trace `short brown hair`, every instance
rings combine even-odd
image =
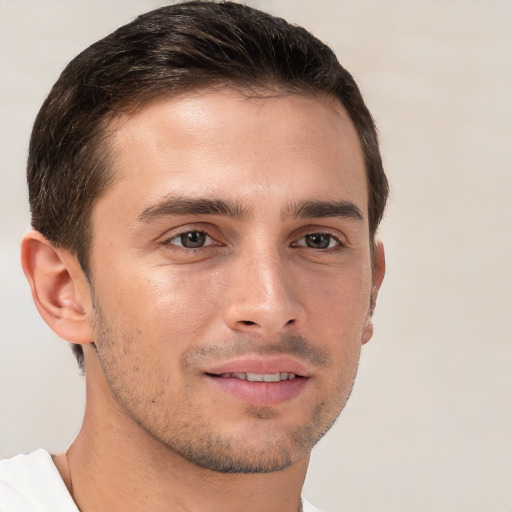
[[[388,183],[383,170],[376,129],[371,115],[351,74],[341,66],[331,49],[304,29],[251,7],[231,2],[190,1],[157,9],[143,15],[87,48],[69,63],[60,76],[41,108],[35,122],[30,143],[27,172],[33,228],[39,231],[55,246],[66,248],[76,255],[85,273],[89,279],[90,214],[95,201],[114,180],[107,150],[105,127],[121,112],[158,97],[195,89],[227,85],[250,90],[269,89],[336,97],[346,108],[358,133],[365,159],[367,173],[370,233],[373,237],[382,217],[388,194]],[[81,362],[81,347],[74,346],[75,353]]]

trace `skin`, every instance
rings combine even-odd
[[[157,100],[114,122],[111,144],[118,179],[96,202],[92,215],[91,283],[85,278],[75,258],[64,250],[54,248],[35,231],[24,238],[22,259],[39,311],[61,337],[84,346],[87,381],[87,405],[82,429],[67,453],[54,459],[80,510],[223,511],[297,511],[311,448],[336,420],[352,389],[362,345],[372,336],[371,314],[384,273],[383,245],[377,243],[372,260],[369,240],[365,167],[357,134],[344,108],[333,99],[284,94],[249,97],[232,90],[202,92]],[[217,366],[246,358],[261,365],[280,357],[301,367],[301,389],[281,402],[264,393],[262,400],[243,399],[226,392],[209,372]],[[213,210],[210,202],[224,201],[233,211]],[[196,213],[198,200],[209,204],[209,212]]]

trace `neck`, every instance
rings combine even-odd
[[[154,512],[240,512],[266,512],[276,510],[283,512],[297,512],[301,510],[300,495],[309,460],[307,456],[284,470],[263,474],[225,474],[202,468],[180,456],[164,445],[123,414],[113,400],[110,404],[101,403],[88,386],[87,405],[83,424],[79,434],[67,452],[67,459],[59,456],[54,459],[59,470],[81,512],[133,512],[143,510]],[[108,414],[100,414],[107,406]]]

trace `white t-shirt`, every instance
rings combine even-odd
[[[79,512],[64,483],[49,453],[43,450],[38,450],[28,455],[19,455],[11,459],[0,461],[0,512]]]
[[[28,455],[19,455],[10,459],[0,460],[0,512],[79,512],[62,479],[49,453],[43,450],[38,450]],[[320,511],[303,499],[303,512],[320,512]]]

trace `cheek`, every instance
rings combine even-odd
[[[335,367],[334,371],[339,374],[337,379],[348,385],[353,378],[356,372],[361,350],[363,333],[370,305],[371,281],[363,271],[334,278],[323,282],[321,286],[309,286],[308,292],[309,314],[306,337],[314,340],[325,350],[332,354]]]
[[[336,275],[319,280],[312,279],[303,285],[303,289],[308,291],[303,300],[309,304],[310,316],[322,323],[336,333],[340,333],[352,331],[357,332],[361,330],[370,306],[371,282],[366,272],[355,272]]]
[[[167,346],[174,351],[180,351],[203,337],[208,326],[213,320],[217,302],[216,298],[219,292],[214,276],[196,273],[183,268],[178,272],[172,272],[165,267],[158,267],[145,273],[132,274],[129,280],[123,279],[124,286],[120,286],[120,282],[109,288],[104,296],[108,304],[109,314],[123,322],[119,327],[138,333],[145,345],[163,345],[162,350]]]

